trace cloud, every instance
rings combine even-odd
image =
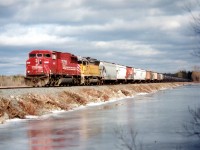
[[[151,45],[145,45],[141,43],[137,42],[132,42],[128,41],[130,42],[125,41],[121,40],[123,41],[114,41],[106,42],[102,41],[100,42],[96,42],[95,45],[98,49],[106,49],[116,51],[121,53],[122,51],[125,55],[132,56],[146,56],[146,57],[154,55],[158,55],[162,53],[158,50],[152,48]]]
[[[33,49],[48,49],[62,51],[66,51],[77,55],[90,56],[99,59],[114,62],[121,64],[128,65],[160,71],[166,70],[169,72],[175,71],[183,67],[188,69],[196,63],[190,54],[194,48],[195,42],[195,38],[191,30],[190,25],[191,16],[184,11],[184,2],[181,0],[171,0],[167,1],[157,0],[151,0],[147,2],[144,0],[103,0],[99,1],[89,0],[56,0],[58,1],[46,0],[29,1],[21,0],[9,0],[0,2],[0,53],[1,57],[0,68],[0,74],[9,73],[9,70],[5,71],[5,66],[9,64],[10,69],[16,65],[19,65],[20,71],[24,69],[18,64],[23,64],[27,58],[28,52]],[[195,9],[194,13],[198,14],[199,10]]]
[[[50,34],[51,30],[48,30],[48,25],[46,29],[45,26],[26,26],[15,24],[10,24],[4,27],[4,31],[0,36],[0,44],[3,45],[7,45],[18,46],[23,45],[21,46],[28,45],[44,45],[50,43],[57,44],[68,41],[73,41],[73,39],[69,37],[62,38],[62,39],[56,36],[57,35]]]
[[[9,66],[14,66],[12,65],[16,66],[20,65],[24,65],[25,63],[24,59],[22,59],[18,57],[13,57],[9,58],[5,57],[1,57],[0,64],[1,68],[3,65],[4,67]]]

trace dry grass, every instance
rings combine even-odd
[[[200,82],[200,72],[193,71],[192,74],[192,80],[195,82]]]
[[[24,76],[22,75],[6,76],[2,75],[0,77],[0,86],[24,86],[25,85]]]

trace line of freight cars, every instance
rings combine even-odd
[[[29,53],[29,57],[26,63],[26,75],[25,80],[27,85],[32,86],[54,86],[77,85],[91,85],[96,84],[100,85],[105,84],[130,83],[157,82],[163,82],[186,81],[185,79],[168,76],[156,72],[144,70],[142,69],[130,67],[108,62],[102,61],[88,57],[82,57],[74,55],[70,53],[65,53],[56,51],[46,50],[34,50]]]

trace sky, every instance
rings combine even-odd
[[[199,58],[193,56],[192,54],[198,42],[191,26],[191,15],[187,12],[185,8],[187,1],[181,0],[0,0],[0,75],[12,75],[21,74],[25,75],[25,64],[29,52],[35,49],[42,49],[53,50],[72,53],[81,56],[89,56],[97,59],[115,63],[158,72],[163,73],[173,73],[180,70],[191,70],[194,66],[199,64]],[[200,13],[200,9],[193,6],[193,13],[196,14]],[[191,3],[196,0],[190,0]]]

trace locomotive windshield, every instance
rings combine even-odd
[[[42,57],[42,54],[37,54],[37,57]]]
[[[77,63],[78,59],[77,61],[77,57],[71,57],[71,63]]]
[[[50,58],[52,56],[49,54],[44,54],[44,57]]]
[[[40,54],[29,54],[29,57],[32,58],[39,57],[43,57],[50,58],[51,56],[51,54],[44,54],[38,53]]]
[[[29,57],[32,58],[36,57],[36,54],[29,54]]]

